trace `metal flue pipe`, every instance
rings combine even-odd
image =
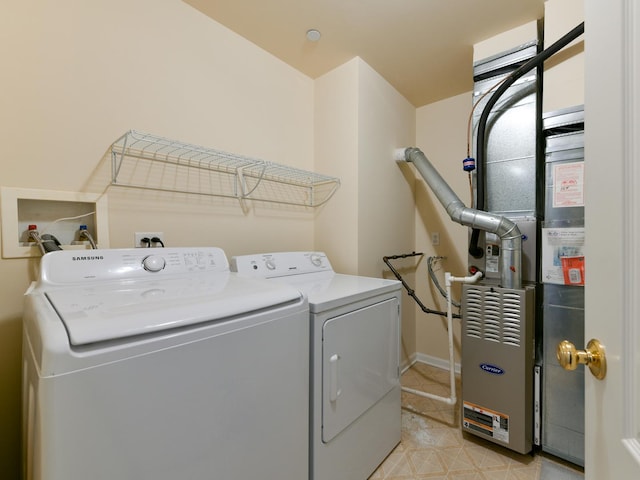
[[[502,287],[518,289],[522,287],[522,276],[521,272],[522,258],[521,232],[516,224],[506,217],[487,212],[466,207],[463,203],[435,169],[421,150],[415,147],[410,147],[396,151],[395,159],[413,163],[445,209],[452,220],[463,225],[498,235],[501,241],[501,259],[499,267]]]

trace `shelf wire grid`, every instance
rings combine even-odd
[[[135,188],[228,197],[307,206],[318,206],[329,200],[339,186],[339,179],[274,163],[177,141],[131,130],[114,142],[111,147],[112,159],[112,184]]]

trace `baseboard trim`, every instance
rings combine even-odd
[[[407,370],[414,364],[418,362],[448,371],[449,369],[449,362],[446,360],[440,358],[417,352],[413,354],[401,364],[401,372],[403,373]],[[461,367],[459,363],[455,363],[454,370],[456,374],[461,374]]]

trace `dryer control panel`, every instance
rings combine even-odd
[[[281,277],[327,271],[333,272],[332,267],[325,253],[321,252],[276,252],[272,253],[238,256],[232,257],[231,262],[231,270],[246,276],[251,276],[263,278],[270,278]]]

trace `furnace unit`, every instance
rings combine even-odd
[[[499,238],[493,233],[485,231],[479,233],[478,249],[475,255],[470,247],[469,266],[485,272],[482,284],[462,286],[462,430],[468,432],[521,453],[528,453],[532,449],[533,430],[535,334],[538,218],[539,190],[536,184],[540,131],[540,85],[538,68],[533,68],[507,89],[490,111],[487,127],[485,178],[474,175],[477,196],[479,191],[478,182],[482,181],[485,187],[484,199],[487,211],[509,219],[517,225],[521,236],[520,286],[504,289],[502,268],[508,268],[501,259],[505,254]],[[478,62],[474,66],[474,100],[491,91],[510,74],[538,54],[538,43],[534,41],[515,49]],[[486,100],[482,100],[474,112],[475,130]]]
[[[463,430],[522,453],[531,451],[532,441],[533,370],[534,358],[533,354],[535,302],[534,287],[528,286],[521,289],[508,289],[486,285],[464,284],[462,299],[463,322],[462,341],[462,426]]]

